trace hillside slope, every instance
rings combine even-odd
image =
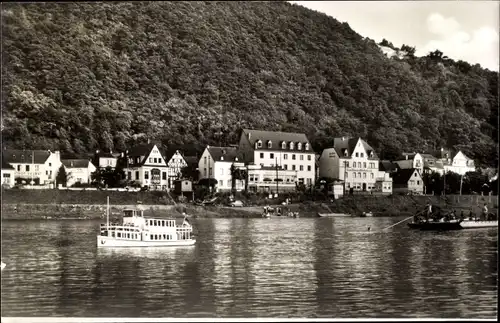
[[[235,144],[241,127],[306,132],[318,152],[332,143],[332,136],[352,135],[366,138],[383,158],[392,158],[402,151],[423,151],[443,146],[460,149],[483,164],[498,164],[498,74],[463,62],[455,62],[439,54],[417,59],[411,53],[403,57],[388,58],[374,41],[360,36],[347,25],[323,14],[283,2],[131,2],[127,3],[86,3],[2,4],[3,55],[2,60],[2,132],[4,144],[10,147],[57,149],[78,154],[98,149],[122,150],[132,143],[151,139],[169,148],[181,147],[189,153],[199,152],[207,144]]]

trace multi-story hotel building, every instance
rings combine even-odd
[[[332,148],[328,148],[323,151],[320,158],[319,177],[326,177],[343,180],[345,181],[346,189],[352,188],[355,190],[370,191],[376,189],[376,183],[379,173],[379,159],[373,148],[361,138],[334,138],[334,144]]]

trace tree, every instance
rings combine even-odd
[[[61,165],[56,176],[56,184],[58,185],[60,184],[64,186],[62,187],[66,187],[67,185],[68,180],[71,178],[71,173],[67,173],[65,168],[64,165]]]
[[[231,174],[231,187],[233,194],[236,190],[236,180],[244,180],[245,182],[245,192],[247,188],[246,178],[247,180],[247,171],[244,169],[239,168],[234,165],[234,163],[233,163],[230,170]]]

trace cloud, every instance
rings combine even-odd
[[[460,23],[453,17],[446,18],[437,13],[431,13],[427,19],[427,28],[429,32],[436,35],[421,48],[417,48],[417,56],[423,56],[437,49],[444,53],[447,56],[455,60],[463,60],[473,64],[479,63],[483,67],[496,71],[499,71],[499,51],[498,47],[499,37],[498,32],[494,29],[487,26],[483,26],[468,33],[462,30]]]
[[[427,21],[428,30],[435,34],[442,35],[446,35],[452,33],[460,29],[460,24],[456,20],[456,19],[452,17],[448,18],[444,18],[443,16],[438,13],[433,13],[428,16]]]

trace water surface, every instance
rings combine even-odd
[[[2,316],[137,317],[237,317],[422,318],[497,318],[497,231],[493,229],[470,230],[441,233],[410,231],[402,224],[384,232],[379,231],[403,218],[273,218],[269,219],[192,219],[198,244],[192,247],[149,249],[96,249],[96,237],[100,221],[52,220],[2,221],[2,259],[8,266],[2,271],[1,286]]]

